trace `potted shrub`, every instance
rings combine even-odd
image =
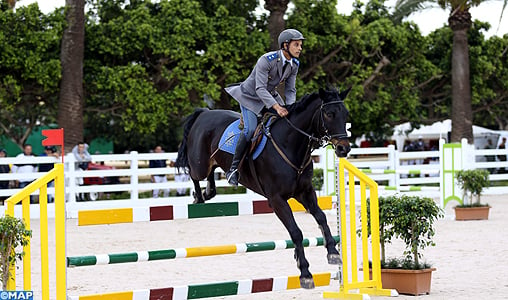
[[[433,199],[426,197],[403,195],[399,194],[387,197],[379,197],[379,216],[380,232],[381,254],[381,276],[382,284],[384,289],[396,289],[399,293],[416,295],[423,294],[428,294],[430,291],[431,273],[436,269],[425,263],[421,263],[423,249],[428,246],[434,246],[433,237],[435,233],[434,226],[434,222],[439,218],[444,216],[442,209],[435,203]],[[402,257],[396,258],[386,259],[385,248],[385,244],[390,243],[393,237],[401,239],[405,243],[406,247]]]
[[[10,270],[10,266],[14,265],[15,261],[21,259],[24,255],[24,251],[18,252],[15,250],[20,246],[26,246],[29,242],[32,234],[31,230],[27,230],[23,221],[19,219],[7,215],[0,218],[0,280],[2,283],[2,289],[6,290],[8,281],[11,277]]]
[[[489,186],[490,183],[489,178],[489,172],[486,170],[461,170],[456,172],[457,183],[463,191],[462,204],[457,206],[454,208],[455,212],[456,220],[487,220],[490,208],[489,204],[483,204],[480,202],[481,194],[484,188]],[[476,201],[472,201],[474,197]]]
[[[323,186],[324,182],[324,174],[323,169],[319,168],[315,168],[314,170],[313,168],[312,186],[313,186],[316,192],[320,194],[320,192]]]

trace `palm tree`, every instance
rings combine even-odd
[[[280,48],[280,45],[277,45],[277,41],[279,33],[285,29],[285,22],[284,18],[283,18],[288,6],[289,0],[265,0],[264,8],[270,12],[270,14],[267,27],[270,34],[271,40],[271,46],[272,50],[276,50]]]
[[[451,142],[460,142],[461,138],[466,138],[471,145],[473,142],[472,124],[473,126],[470,78],[469,52],[467,34],[472,25],[471,16],[469,9],[487,0],[397,0],[395,10],[394,17],[399,20],[409,15],[414,12],[424,9],[429,8],[431,4],[437,4],[444,9],[450,9],[450,14],[448,19],[448,23],[453,32],[452,59],[452,69],[451,73],[452,83],[452,123]],[[502,12],[504,12],[508,0],[504,0]]]
[[[67,27],[64,32],[61,45],[61,57],[62,77],[60,85],[60,96],[58,108],[58,122],[59,126],[64,128],[65,141],[65,149],[71,150],[74,145],[83,140],[83,109],[84,105],[83,84],[84,37],[84,29],[85,25],[84,12],[84,8],[85,0],[66,0],[66,13]]]

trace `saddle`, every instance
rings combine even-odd
[[[278,115],[268,112],[261,117],[259,121],[252,139],[250,147],[247,148],[246,155],[250,155],[254,161],[259,156],[266,145],[267,139],[266,133],[268,135],[270,128],[278,117]],[[223,151],[234,154],[237,142],[243,128],[243,120],[240,118],[229,125],[223,133],[219,142],[218,148]]]
[[[278,117],[278,115],[274,114],[271,112],[267,112],[260,118],[258,118],[258,124],[256,128],[252,139],[251,140],[251,145],[248,150],[248,154],[253,153],[257,147],[257,146],[261,144],[264,136],[266,140],[266,136],[265,134],[269,133],[271,125],[273,125],[273,124]],[[242,126],[243,122],[243,118],[240,119],[242,119],[240,123]],[[264,149],[264,144],[263,147]]]

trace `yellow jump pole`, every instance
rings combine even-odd
[[[47,204],[48,200],[47,193],[47,185],[43,185],[40,190],[39,204],[40,206],[40,232],[41,254],[41,272],[42,300],[49,300],[49,260],[48,249],[49,245],[48,240],[48,219]]]
[[[31,290],[31,239],[29,239],[27,245],[23,246],[24,255],[23,262],[23,287],[25,291]],[[27,195],[22,201],[22,217],[25,224],[26,230],[31,230],[30,219],[30,195]]]
[[[16,290],[16,283],[15,276],[16,278],[15,272],[16,268],[14,263],[10,265],[9,270],[11,277],[9,278],[6,286],[7,290],[14,291],[12,290]],[[14,203],[9,201],[4,202],[7,203],[7,207],[6,214],[10,216],[14,217]]]
[[[379,223],[378,189],[377,183],[363,173],[344,158],[341,158],[339,164],[339,184],[337,188],[340,196],[338,199],[338,225],[341,243],[340,250],[343,265],[339,268],[340,288],[338,292],[324,292],[322,297],[327,298],[352,299],[370,299],[369,295],[386,296],[395,296],[399,294],[394,290],[382,289],[380,266],[380,252]],[[361,214],[362,247],[363,277],[361,282],[358,277],[357,253],[356,230],[356,214],[355,179],[360,182],[360,189],[361,205],[360,216]],[[369,262],[369,253],[367,227],[367,209],[370,209],[371,231],[371,241],[373,278],[371,281],[368,276]],[[346,189],[345,175],[346,169],[348,173],[349,199],[349,225],[346,219]],[[366,188],[368,185],[370,192],[370,206],[367,208],[366,193]],[[348,255],[348,243],[351,249]],[[351,278],[348,276],[351,271]]]
[[[65,218],[65,202],[64,179],[64,168],[63,164],[55,164],[54,170],[56,170],[57,174],[55,178],[55,229],[56,251],[56,274],[57,282],[56,284],[57,300],[66,300],[67,297],[66,292],[66,259]]]

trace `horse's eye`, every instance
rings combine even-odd
[[[333,112],[326,112],[326,117],[332,119],[335,117],[335,113]]]

